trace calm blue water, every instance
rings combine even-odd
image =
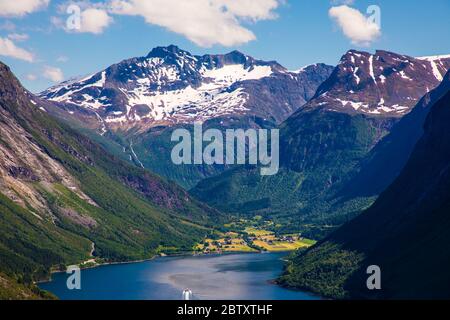
[[[81,290],[68,290],[66,286],[67,275],[64,273],[54,274],[52,282],[40,284],[40,288],[53,292],[61,299],[94,300],[114,299],[127,300],[180,300],[183,289],[188,288],[192,290],[195,299],[206,300],[302,300],[317,299],[317,297],[298,291],[291,291],[268,282],[278,277],[282,271],[284,254],[278,253],[272,254],[239,254],[215,256],[181,257],[165,257],[146,262],[105,266],[81,271]]]

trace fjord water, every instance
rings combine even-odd
[[[164,257],[145,262],[104,266],[81,271],[81,290],[68,290],[66,284],[69,275],[62,273],[54,274],[51,282],[40,284],[40,288],[50,291],[63,300],[102,300],[106,299],[135,300],[180,300],[183,290],[188,288],[193,291],[194,299],[208,300],[309,300],[318,298],[305,292],[288,290],[273,284],[269,281],[278,277],[282,273],[284,253],[270,253],[266,254],[239,254],[204,256]]]

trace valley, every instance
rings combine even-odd
[[[25,311],[44,315],[105,317],[107,310],[125,319],[142,307],[149,318],[284,318],[304,316],[310,304],[312,314],[371,316],[390,314],[380,306],[387,300],[401,300],[400,309],[418,314],[419,300],[450,300],[450,48],[450,0],[395,0],[359,1],[351,0],[0,0],[0,303],[3,314]],[[27,308],[13,300],[89,300],[79,303],[37,301]],[[402,301],[413,300],[411,308]],[[311,304],[302,300],[323,300]]]
[[[0,232],[0,270],[8,278],[0,283],[8,287],[0,291],[15,292],[24,296],[41,295],[33,283],[49,277],[51,270],[63,270],[68,265],[92,259],[92,254],[108,263],[140,260],[155,257],[160,246],[188,251],[216,224],[225,219],[221,213],[193,199],[181,188],[149,172],[116,158],[85,136],[49,116],[45,110],[49,105],[24,89],[6,65],[0,63],[0,187]],[[11,285],[16,283],[21,290],[16,289]],[[92,242],[96,247],[92,253]]]
[[[242,219],[235,220],[224,225],[223,229],[229,231],[217,231],[212,233],[194,248],[195,253],[210,254],[215,254],[235,252],[264,252],[287,252],[307,248],[315,244],[316,241],[304,238],[301,234],[281,234],[274,232],[277,228],[272,221],[264,221],[261,216],[257,216],[250,220]]]
[[[372,179],[377,180],[377,188],[370,188],[364,177],[381,164],[367,165],[375,155],[386,160],[390,155],[379,154],[377,147],[387,144],[400,119],[408,117],[421,98],[437,86],[450,66],[450,58],[446,56],[422,57],[418,58],[381,50],[371,53],[351,49],[343,55],[337,66],[333,67],[322,64],[311,65],[295,72],[289,71],[278,63],[259,60],[240,52],[234,51],[227,54],[197,56],[176,46],[154,48],[147,56],[127,59],[88,77],[61,84],[41,93],[40,97],[53,103],[48,112],[74,127],[79,128],[112,153],[136,166],[145,168],[182,186],[196,199],[228,214],[253,216],[261,215],[270,220],[277,220],[285,226],[284,233],[301,232],[309,238],[320,239],[368,208],[399,173],[420,133],[420,118],[416,122],[411,132],[413,138],[398,145],[402,150],[402,156],[393,159],[393,166],[387,165]],[[227,129],[280,129],[280,167],[276,175],[269,177],[260,177],[261,166],[238,166],[219,163],[190,165],[175,164],[171,156],[176,144],[171,138],[173,133],[180,129],[195,137],[193,125],[197,121],[203,122],[203,130],[219,129],[224,137]],[[182,157],[193,160],[192,149],[190,153]],[[208,100],[209,108],[204,107],[204,99]]]
[[[401,265],[414,260],[409,254],[395,255],[395,251],[404,250],[417,221],[431,223],[437,219],[445,226],[446,190],[446,132],[434,114],[448,115],[439,109],[448,98],[450,57],[416,58],[386,51],[366,52],[351,50],[345,53],[336,67],[316,63],[293,73],[276,62],[258,60],[235,50],[227,54],[196,56],[175,46],[154,48],[147,56],[124,60],[93,75],[54,86],[36,96],[25,89],[6,65],[0,63],[0,232],[0,297],[9,296],[26,299],[52,299],[52,295],[40,290],[35,284],[71,264],[80,264],[83,269],[160,258],[187,260],[194,258],[228,259],[229,255],[245,253],[252,259],[266,261],[255,253],[267,254],[281,286],[313,292],[330,298],[373,297],[358,286],[364,264],[377,258],[390,268],[399,256]],[[214,128],[218,138],[233,130],[280,131],[276,175],[261,175],[263,167],[254,161],[247,165],[216,163],[176,163],[171,156],[177,142],[172,140],[173,132],[180,129],[189,139],[194,136],[194,149],[203,150],[204,136],[193,125],[200,121],[205,132]],[[434,155],[440,150],[442,158],[433,156],[438,173],[426,165],[429,175],[422,177],[424,186],[435,189],[432,195],[409,181],[408,162],[420,163],[426,150]],[[389,192],[402,193],[394,188],[399,182],[407,193],[403,201],[409,206],[418,193],[426,196],[408,210],[416,220],[401,224],[391,214],[396,206]],[[389,247],[390,240],[373,233],[383,223],[398,232],[392,232],[393,247]],[[419,227],[419,237],[439,237],[445,240],[444,231],[430,235]],[[394,282],[385,297],[398,297]],[[424,287],[431,281],[437,288],[434,277],[421,279]],[[281,269],[280,257],[288,258],[287,269]],[[243,140],[239,150],[245,150],[252,142]],[[380,241],[366,240],[366,230]],[[193,150],[189,147],[181,153],[187,158]],[[269,149],[267,140],[258,142],[265,145],[266,159]],[[176,273],[170,284],[180,283]],[[432,270],[416,264],[426,274]],[[433,215],[428,219],[423,216],[429,209]],[[434,208],[431,198],[439,200]],[[288,298],[292,294],[280,289]],[[438,138],[435,129],[444,134]],[[247,163],[244,155],[239,163]],[[377,212],[380,220],[372,218]]]

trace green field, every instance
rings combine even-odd
[[[304,238],[299,234],[277,234],[273,231],[265,228],[274,228],[273,221],[264,221],[258,216],[250,220],[240,219],[236,221],[225,224],[224,227],[231,231],[223,232],[218,232],[205,238],[203,242],[198,244],[194,247],[194,251],[204,253],[248,252],[259,252],[263,251],[270,252],[283,252],[294,251],[298,249],[310,247],[316,243],[316,241]]]

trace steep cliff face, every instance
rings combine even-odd
[[[43,215],[48,214],[46,202],[42,195],[37,193],[33,185],[39,183],[50,188],[54,184],[58,183],[71,190],[83,199],[92,203],[94,202],[81,191],[79,183],[57,160],[51,157],[44,149],[40,147],[37,138],[33,135],[37,122],[45,113],[44,103],[37,105],[40,101],[22,88],[17,80],[4,64],[0,64],[0,117],[1,121],[0,128],[0,171],[1,177],[0,182],[1,192],[24,207],[28,204]],[[50,136],[51,132],[43,127],[40,132]],[[67,144],[66,149],[76,155],[76,150],[72,149]],[[87,158],[82,160],[89,162]]]
[[[387,188],[398,176],[408,160],[416,144],[423,134],[424,123],[431,108],[440,98],[447,93],[450,88],[450,72],[448,72],[439,86],[425,95],[408,115],[404,117],[396,124],[388,135],[378,144],[371,151],[367,157],[359,166],[358,172],[343,189],[340,193],[348,197],[371,196],[379,194]]]
[[[447,89],[440,99],[433,105],[425,123],[424,133],[415,147],[409,160],[399,176],[387,190],[383,192],[375,204],[356,219],[345,225],[316,247],[302,253],[292,260],[288,273],[282,280],[285,284],[310,289],[333,297],[376,298],[396,299],[401,298],[419,298],[434,299],[450,297],[450,277],[448,270],[450,255],[450,167],[450,93]],[[378,265],[382,270],[382,290],[369,291],[366,286],[366,268],[371,265]]]
[[[52,106],[26,91],[6,66],[0,63],[0,265],[0,271],[15,279],[22,279],[26,283],[46,276],[51,268],[70,263],[77,263],[91,258],[92,243],[95,243],[94,256],[112,261],[121,261],[145,258],[169,250],[190,250],[195,241],[201,239],[208,230],[205,226],[221,219],[221,214],[194,200],[179,187],[145,170],[126,163],[111,155],[87,138],[50,117],[46,110]]]

